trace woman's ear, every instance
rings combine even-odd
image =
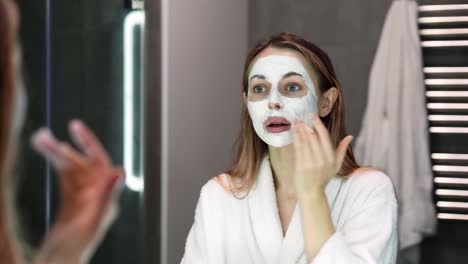
[[[338,96],[338,90],[336,87],[332,87],[321,95],[319,102],[319,112],[321,117],[324,117],[328,115],[331,111],[336,100]]]

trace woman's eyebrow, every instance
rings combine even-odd
[[[296,72],[291,71],[287,73],[282,76],[282,79],[284,79],[291,76],[298,76],[302,77],[304,76]]]
[[[255,78],[257,78],[265,80],[267,78],[263,75],[259,74],[257,74],[253,75],[250,79],[251,80]]]

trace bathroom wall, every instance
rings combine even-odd
[[[287,31],[297,34],[313,42],[323,49],[330,57],[333,63],[344,92],[346,116],[346,125],[349,133],[356,136],[358,134],[367,99],[367,85],[369,73],[386,13],[391,4],[392,0],[373,1],[374,0],[349,1],[345,0],[311,1],[302,0],[293,2],[280,0],[259,0],[250,2],[249,11],[249,47],[251,47],[260,39],[271,34]]]
[[[239,132],[242,100],[240,90],[243,60],[247,51],[247,6],[248,0],[203,0],[197,1],[171,0],[162,2],[163,29],[162,33],[163,81],[166,97],[162,98],[163,115],[167,117],[167,126],[163,122],[163,133],[168,136],[162,147],[167,163],[167,199],[163,201],[167,206],[167,224],[164,228],[162,240],[167,246],[165,251],[167,263],[179,263],[183,255],[186,238],[194,219],[195,207],[202,187],[208,180],[227,169],[232,157],[234,142]],[[153,89],[150,83],[149,89]]]
[[[367,101],[368,78],[386,14],[393,0],[375,1],[371,0],[351,1],[344,0],[310,1],[302,0],[298,1],[268,0],[249,1],[249,47],[253,46],[257,40],[274,33],[289,31],[305,37],[318,45],[330,56],[344,91],[346,118],[346,123],[349,134],[358,135]],[[464,221],[440,221],[437,236],[428,238],[423,243],[421,249],[421,263],[429,264],[444,263],[465,263],[468,259],[464,245],[468,234],[468,224]],[[419,5],[438,4],[468,4],[467,0],[418,0]],[[463,52],[457,53],[461,56],[453,56],[455,66],[461,63],[466,52],[466,47]],[[424,50],[424,57],[431,56],[432,50]],[[432,148],[437,142],[432,141]]]

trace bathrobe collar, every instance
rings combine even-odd
[[[297,263],[298,259],[305,258],[304,251],[304,244],[299,204],[297,202],[290,222],[284,238],[283,234],[281,222],[277,205],[275,188],[268,153],[262,159],[256,181],[248,196],[248,201],[250,220],[252,224],[252,231],[254,234],[256,247],[265,263]],[[326,186],[325,193],[331,210],[335,199],[342,181],[341,179],[335,176]]]

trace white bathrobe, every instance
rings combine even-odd
[[[283,231],[279,216],[273,179],[268,154],[263,158],[256,184],[244,200],[237,199],[219,183],[214,179],[209,180],[201,190],[195,213],[195,219],[187,238],[182,264],[307,264],[305,253],[300,213],[300,209],[297,203],[286,233],[283,238]],[[397,204],[392,183],[384,173],[376,170],[360,171],[346,180],[335,176],[326,187],[325,191],[336,232],[328,239],[312,262],[314,264],[395,263],[397,250]]]

